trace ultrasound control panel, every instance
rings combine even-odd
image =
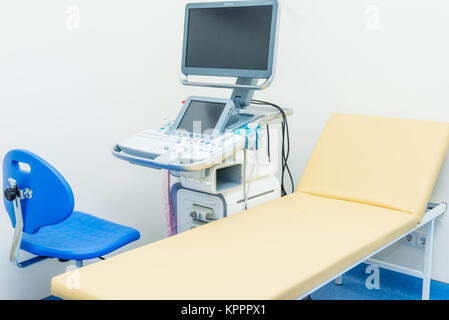
[[[114,147],[113,154],[119,158],[139,164],[157,168],[162,168],[180,171],[193,171],[206,169],[233,155],[237,150],[241,150],[245,144],[245,138],[238,134],[235,134],[235,130],[230,129],[240,125],[239,120],[234,124],[235,108],[232,100],[227,99],[196,97],[191,97],[185,102],[181,111],[175,121],[164,123],[161,128],[147,130],[120,142]]]

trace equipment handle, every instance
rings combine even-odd
[[[126,154],[122,151],[118,145],[115,145],[112,149],[112,154],[117,158],[122,160],[127,161],[133,164],[160,170],[161,169],[176,171],[187,172],[198,171],[206,169],[210,167],[210,163],[204,162],[193,164],[183,165],[185,164],[171,164],[153,160],[137,156]]]
[[[148,167],[155,169],[170,169],[168,165],[165,168],[163,165],[152,160],[141,157],[129,155],[122,152],[122,151],[118,145],[115,145],[112,149],[112,153],[116,158],[138,165]]]
[[[188,75],[181,73],[180,78],[180,82],[184,85],[189,86],[208,87],[215,88],[234,89],[238,88],[240,89],[259,90],[263,90],[268,88],[274,80],[274,73],[267,79],[262,83],[258,85],[233,84],[220,83],[212,82],[208,82],[188,81]]]

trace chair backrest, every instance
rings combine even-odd
[[[23,150],[12,150],[6,154],[3,163],[3,191],[10,186],[8,179],[13,178],[17,183],[18,188],[22,190],[26,188],[32,189],[32,198],[22,200],[23,222],[23,231],[29,233],[34,233],[44,226],[56,224],[61,222],[68,218],[72,213],[74,208],[74,198],[73,193],[69,185],[62,175],[52,166],[43,159],[29,151]],[[7,201],[3,194],[5,207],[11,220],[13,227],[15,227],[15,216],[13,202]]]
[[[449,143],[449,123],[439,122],[344,114],[333,114],[325,128],[309,161],[299,185],[298,191],[326,197],[374,205],[411,213],[422,218],[447,152]]]

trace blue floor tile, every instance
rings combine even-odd
[[[41,300],[63,300],[59,298],[54,296],[50,296],[48,297],[47,297]]]
[[[343,285],[338,286],[331,282],[311,295],[312,299],[317,300],[417,300],[421,299],[422,280],[418,278],[384,269],[380,269],[380,289],[370,289],[366,288],[366,281],[370,273],[366,273],[367,264],[362,264],[347,272],[343,277]],[[431,300],[449,300],[449,284],[436,281],[432,281],[430,296]]]

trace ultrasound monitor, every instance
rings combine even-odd
[[[272,75],[273,69],[274,52],[277,21],[278,4],[277,0],[268,0],[266,1],[247,1],[203,3],[187,4],[186,10],[182,70],[185,75],[195,75],[218,76],[246,78],[268,78]]]
[[[191,134],[211,135],[223,133],[226,125],[227,125],[229,118],[234,109],[234,105],[232,101],[228,99],[200,97],[191,97],[185,102],[184,106],[175,122],[175,129],[179,131],[185,131]]]

